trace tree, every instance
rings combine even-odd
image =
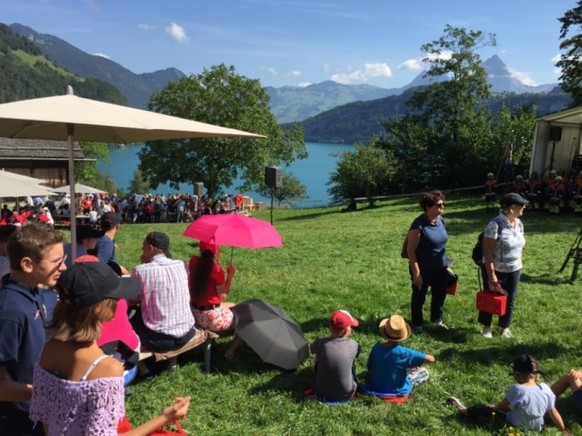
[[[301,129],[298,125],[283,131],[277,123],[269,108],[269,96],[258,80],[249,79],[236,74],[234,67],[221,64],[199,74],[184,78],[177,82],[171,82],[162,90],[153,94],[148,109],[167,114],[265,135],[268,139],[230,138],[213,138],[147,142],[140,152],[140,169],[148,179],[153,188],[166,181],[176,190],[180,183],[204,182],[210,197],[218,192],[220,186],[230,187],[238,176],[244,183],[238,189],[247,190],[261,181],[265,166],[287,164],[298,158],[307,157]]]
[[[113,180],[113,188],[115,186],[113,179],[109,178],[109,180],[100,174],[97,161],[98,158],[102,159],[104,162],[109,163],[109,151],[107,143],[95,142],[80,142],[79,145],[83,153],[84,159],[92,159],[92,161],[79,162],[75,164],[75,178],[78,183],[82,183],[97,188],[110,191],[105,188],[111,188],[111,183]]]
[[[273,194],[273,198],[277,200],[279,206],[286,201],[290,203],[293,201],[302,201],[308,198],[306,187],[295,177],[290,173],[284,173],[282,180],[282,187],[274,189],[262,184],[259,188],[258,193],[265,197],[271,197]]]
[[[392,159],[385,151],[375,146],[373,141],[367,145],[362,144],[356,145],[356,151],[345,151],[340,154],[336,169],[331,175],[328,183],[330,187],[328,191],[334,200],[339,201],[352,198],[366,197],[370,207],[374,205],[373,197],[382,194],[386,188],[394,171],[394,167]]]
[[[558,48],[566,51],[560,55],[560,59],[555,65],[561,69],[560,84],[561,88],[572,97],[571,107],[576,107],[582,105],[582,32],[580,31],[582,26],[582,0],[578,0],[576,7],[565,12],[564,16],[558,19],[562,24],[559,37],[562,40]]]
[[[130,182],[129,188],[129,192],[132,193],[145,194],[150,192],[150,184],[146,177],[144,176],[143,172],[138,169],[136,169],[133,174],[133,178]]]
[[[420,47],[426,54],[423,60],[430,65],[425,76],[446,79],[431,84],[415,92],[409,101],[412,111],[404,117],[390,119],[385,123],[386,135],[377,145],[391,152],[398,161],[397,182],[405,189],[463,186],[467,183],[473,183],[482,178],[479,170],[483,156],[482,152],[491,144],[492,115],[485,105],[485,101],[490,95],[486,72],[476,51],[484,46],[497,44],[493,33],[486,36],[480,31],[473,31],[446,25],[443,37]]]

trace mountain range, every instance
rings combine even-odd
[[[283,86],[279,88],[265,87],[271,99],[270,108],[280,124],[299,122],[303,124],[306,140],[325,142],[343,142],[350,143],[364,141],[381,132],[381,123],[389,117],[403,115],[409,110],[406,103],[414,89],[445,78],[425,77],[425,70],[404,87],[387,89],[369,85],[347,85],[326,81],[304,87]],[[114,86],[125,96],[130,106],[146,109],[151,94],[165,87],[168,83],[185,77],[184,73],[174,67],[149,73],[136,74],[117,63],[102,56],[88,54],[59,38],[48,34],[41,34],[23,24],[10,24],[11,30],[37,46],[41,52],[58,66],[83,77],[98,79]],[[491,88],[495,95],[490,104],[495,107],[511,100],[537,105],[540,115],[562,109],[569,99],[561,92],[557,84],[549,84],[538,86],[528,86],[512,75],[503,61],[496,55],[489,58],[483,63]]]
[[[169,68],[149,73],[136,74],[117,63],[102,56],[88,54],[56,36],[38,33],[31,28],[20,24],[11,24],[10,27],[13,32],[24,37],[38,46],[42,54],[46,56],[60,66],[71,72],[81,76],[94,78],[109,83],[119,89],[126,98],[130,106],[143,109],[147,107],[150,95],[154,92],[163,89],[169,81],[178,80],[186,75],[176,68]]]

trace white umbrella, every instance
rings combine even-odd
[[[264,136],[171,116],[74,96],[72,88],[68,86],[66,95],[32,99],[0,104],[0,136],[12,138],[68,140],[69,150],[69,177],[71,198],[75,199],[73,141],[93,141],[115,143],[130,143],[152,140],[215,137],[235,137],[264,138]],[[74,242],[76,236],[76,221],[72,219],[71,237]],[[70,213],[73,218],[76,214],[74,201],[72,201]],[[76,257],[76,245],[72,244],[72,255]]]
[[[47,183],[47,180],[43,179],[40,179],[15,173],[2,169],[1,171],[0,169],[0,175],[10,178],[22,181],[39,185],[43,183]],[[47,189],[51,189],[53,188],[49,188]]]
[[[2,171],[0,173],[0,198],[24,197],[31,196],[50,196],[56,194],[49,188],[15,178],[8,174],[8,172]]]
[[[107,192],[103,191],[97,188],[91,187],[80,183],[76,183],[73,190],[77,193],[86,194],[102,194]],[[52,189],[58,193],[65,193],[70,192],[70,185],[67,185]]]

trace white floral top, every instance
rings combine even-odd
[[[510,225],[505,215],[500,214],[487,225],[484,231],[484,236],[496,240],[493,251],[493,259],[495,267],[495,271],[508,273],[522,269],[522,251],[525,244],[524,227],[520,219],[515,218],[515,228]],[[499,225],[501,225],[501,232],[499,232]]]

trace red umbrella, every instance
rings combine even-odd
[[[271,247],[281,247],[283,243],[280,235],[274,227],[268,222],[240,214],[228,214],[202,215],[186,228],[184,235],[205,242],[212,242],[219,246],[222,245],[255,249]]]

